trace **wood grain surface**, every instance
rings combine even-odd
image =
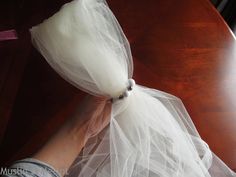
[[[232,169],[236,169],[236,58],[236,43],[235,38],[229,28],[208,0],[149,0],[145,1],[137,0],[109,0],[108,3],[118,19],[131,45],[134,62],[134,78],[138,84],[158,89],[176,95],[182,99],[200,134],[214,152]],[[0,3],[0,30],[15,28],[19,34],[19,39],[15,41],[0,42],[0,124],[1,128],[0,165],[7,165],[17,159],[29,156],[37,150],[49,137],[71,114],[85,94],[72,86],[58,76],[35,49],[31,45],[28,28],[39,23],[56,12],[65,1],[52,0],[50,1],[11,0]]]

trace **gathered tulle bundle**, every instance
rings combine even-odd
[[[180,99],[167,93],[137,85],[132,79],[133,69],[133,63],[129,44],[123,32],[116,19],[104,0],[75,0],[62,7],[60,11],[39,25],[32,28],[31,32],[33,44],[42,54],[53,68],[65,79],[76,87],[96,96],[109,96],[113,101],[111,119],[110,124],[99,134],[89,139],[83,150],[71,167],[68,176],[91,177],[225,177],[236,177],[235,173],[228,168],[210,149],[208,145],[202,140],[183,105]]]

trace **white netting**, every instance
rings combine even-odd
[[[160,91],[136,85],[131,92],[130,96],[122,100],[114,101],[112,108],[111,123],[100,134],[90,139],[70,170],[69,176],[92,177],[210,177],[236,177],[235,173],[228,168],[209,148],[207,144],[201,139],[196,129],[182,103],[178,98]],[[112,98],[117,97],[126,90],[128,79],[132,78],[133,68],[132,59],[129,44],[120,26],[104,0],[76,0],[64,5],[60,11],[39,25],[32,28],[31,31],[33,43],[46,59],[51,66],[64,78],[77,87],[91,94],[99,96],[99,95],[108,96]]]

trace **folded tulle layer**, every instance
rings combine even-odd
[[[181,100],[169,94],[156,90],[137,85],[128,90],[129,79],[132,78],[133,68],[133,63],[129,44],[120,26],[104,0],[78,0],[64,5],[60,11],[39,25],[31,29],[32,40],[37,49],[41,52],[51,66],[65,79],[76,87],[96,96],[108,96],[112,98],[118,98],[128,91],[125,98],[117,99],[113,103],[112,107],[111,122],[101,133],[91,138],[85,146],[83,150],[70,169],[68,176],[91,177],[227,177],[235,177],[236,174],[232,171],[212,152],[207,144],[202,140],[188,114]]]

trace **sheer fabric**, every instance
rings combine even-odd
[[[99,134],[90,139],[70,169],[68,176],[91,177],[236,177],[236,174],[231,170],[212,152],[207,144],[202,140],[188,114],[181,100],[174,96],[157,90],[144,87],[139,85],[135,85],[127,98],[115,101],[112,107],[112,112],[110,124]],[[66,4],[54,15],[37,26],[31,29],[32,40],[34,45],[41,53],[52,67],[65,79],[76,87],[96,96],[108,96],[112,98],[116,98],[126,91],[128,86],[128,79],[132,78],[133,68],[133,63],[129,44],[118,22],[104,0],[75,0]]]

